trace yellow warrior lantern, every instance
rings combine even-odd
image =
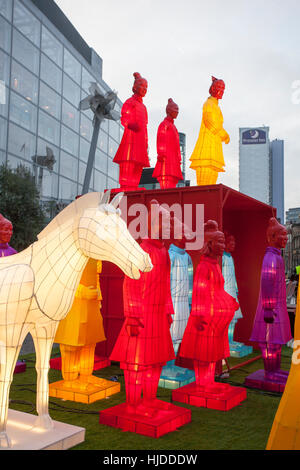
[[[225,88],[225,82],[212,76],[212,83],[209,91],[210,95],[203,106],[203,112],[201,125],[199,135],[193,152],[190,158],[191,163],[190,167],[196,171],[197,185],[205,185],[216,184],[219,172],[224,172],[225,165],[222,148],[222,142],[229,143],[230,137],[223,127],[223,116],[220,108],[218,102],[223,96]]]
[[[273,424],[267,444],[267,450],[300,450],[300,401],[299,397],[300,393],[300,351],[299,347],[300,341],[300,288],[298,288],[294,338],[294,350],[292,358],[292,362],[288,378]]]

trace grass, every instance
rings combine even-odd
[[[50,415],[55,420],[83,427],[86,429],[85,441],[72,450],[202,450],[264,450],[280,399],[280,394],[265,393],[251,389],[247,389],[247,400],[237,407],[227,412],[218,411],[179,404],[177,405],[192,409],[192,422],[173,432],[156,439],[134,434],[99,424],[99,411],[115,405],[125,401],[125,390],[122,370],[115,364],[94,374],[106,379],[117,374],[121,383],[121,392],[105,400],[99,401],[89,405],[62,400],[50,397],[49,404]],[[35,355],[29,354],[21,358],[26,360],[27,367],[25,373],[15,374],[11,387],[10,398],[10,408],[26,412],[35,413],[36,383],[36,373],[34,365]],[[261,359],[251,364],[244,366],[231,372],[229,378],[221,380],[238,385],[243,385],[245,377],[254,371],[263,367]],[[288,370],[290,366],[292,350],[284,346],[282,353],[282,368]],[[157,396],[162,400],[171,401],[171,391],[163,388],[158,388]],[[230,367],[258,355],[257,351],[242,359],[229,358]],[[50,370],[49,375],[49,383],[62,379],[60,371]]]

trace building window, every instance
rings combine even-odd
[[[65,98],[77,107],[78,107],[80,100],[80,89],[78,85],[74,82],[66,75],[64,73],[63,90],[63,97]]]
[[[60,164],[60,174],[75,181],[77,181],[78,177],[78,160],[67,153],[63,151],[61,151]]]
[[[4,85],[4,82],[0,83],[0,115],[4,117],[7,117],[8,115],[8,98],[9,92],[8,88]]]
[[[6,153],[0,150],[0,165],[5,164],[6,164]]]
[[[15,0],[14,11],[14,15],[13,22],[16,27],[30,40],[37,46],[40,47],[40,29],[41,25],[39,20],[24,7],[19,1],[20,0]]]
[[[4,81],[4,85],[8,86],[9,78],[10,58],[9,56],[0,50],[0,79],[3,83]],[[0,102],[2,101],[0,98]]]
[[[96,80],[83,66],[82,69],[82,87],[84,91],[88,94],[90,94],[89,87],[90,89],[91,82],[96,82]]]
[[[0,117],[0,148],[2,149],[6,149],[7,131],[7,120]]]
[[[79,129],[79,118],[80,114],[78,110],[68,103],[67,101],[63,100],[62,111],[62,122],[66,125],[71,128],[76,132],[78,133]]]
[[[117,151],[118,147],[119,144],[114,141],[110,136],[109,139],[109,155],[112,159],[114,157]]]
[[[96,170],[95,169],[94,178],[94,187],[95,191],[100,191],[98,192],[104,191],[105,188],[106,190],[106,182],[107,176],[102,173]]]
[[[117,181],[119,176],[119,165],[115,163],[109,158],[108,159],[108,174],[109,176]]]
[[[36,170],[37,174],[36,177],[37,185],[40,191],[41,196],[44,197],[49,198],[53,198],[57,199],[58,191],[58,175],[43,168],[37,166]]]
[[[58,119],[60,119],[61,113],[61,97],[54,91],[46,85],[45,84],[41,82],[40,85],[40,100],[39,102],[42,109],[54,117]]]
[[[32,165],[31,163],[27,161],[27,162],[12,155],[8,154],[7,163],[8,166],[13,169],[17,168],[19,165],[23,165],[24,166],[32,173]]]
[[[81,65],[74,57],[65,47],[64,49],[64,71],[74,80],[80,85],[81,81]]]
[[[12,20],[12,1],[10,0],[0,0],[0,14],[1,14],[7,19],[10,21]]]
[[[59,66],[62,67],[63,47],[61,43],[43,26],[42,29],[42,43],[41,47],[43,52]]]
[[[90,144],[86,141],[84,139],[80,138],[80,159],[87,163],[88,159],[90,147]]]
[[[115,141],[119,142],[120,138],[120,128],[119,123],[111,120],[109,122],[109,133],[110,137],[112,137]]]
[[[62,85],[62,71],[52,62],[43,54],[42,53],[41,60],[41,77],[47,84],[53,88],[56,92],[61,93]]]
[[[6,52],[10,53],[11,47],[11,25],[8,23],[0,16],[0,47],[6,51]]]
[[[60,131],[59,126],[60,128],[59,122],[45,113],[41,110],[39,110],[39,124],[38,135],[43,138],[47,140],[57,146],[59,146],[59,137]]]
[[[60,176],[59,187],[59,198],[65,200],[71,200],[71,201],[75,200],[75,199],[77,195],[77,183],[71,181],[65,178],[61,177]]]
[[[78,180],[79,184],[83,184],[85,176],[86,169],[87,165],[79,161],[79,169]]]
[[[87,117],[82,114],[81,116],[80,131],[80,135],[89,141],[91,141],[92,137],[93,128],[92,121],[90,121]]]
[[[79,136],[69,129],[62,125],[61,128],[61,147],[65,150],[71,154],[75,156],[78,156]]]
[[[102,132],[102,127],[101,127],[97,145],[100,149],[101,150],[105,153],[107,153],[108,149],[108,136],[103,130]]]
[[[13,124],[9,122],[8,147],[8,151],[13,154],[27,160],[32,161],[32,157],[36,154],[36,136]]]
[[[108,158],[107,154],[106,154],[99,149],[97,147],[95,155],[95,168],[98,170],[102,171],[103,173],[107,173],[107,166]]]
[[[26,69],[13,60],[12,62],[11,81],[11,88],[13,89],[22,95],[29,101],[34,102],[32,103],[37,103],[38,89],[38,79]]]
[[[48,170],[57,172],[59,167],[59,148],[55,146],[51,143],[49,143],[39,138],[38,137],[37,146],[37,156],[40,157],[37,162],[37,164],[38,164],[47,168],[48,168]]]
[[[37,115],[37,108],[33,105],[27,100],[22,98],[16,94],[12,90],[10,100],[10,120],[20,125],[30,131],[36,133]]]
[[[25,38],[15,29],[13,32],[13,49],[12,51],[13,57],[26,67],[28,69],[35,74],[38,75],[39,71],[39,50]]]

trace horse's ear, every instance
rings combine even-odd
[[[124,194],[122,191],[121,193],[117,193],[117,194],[110,203],[115,209],[117,209]]]
[[[110,190],[106,191],[102,196],[102,197],[99,202],[99,205],[104,205],[109,203],[110,197]]]

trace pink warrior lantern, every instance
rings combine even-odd
[[[151,258],[153,269],[149,272],[141,274],[140,279],[132,283],[129,277],[125,276],[123,290],[125,321],[110,357],[111,361],[120,361],[120,366],[124,371],[126,394],[126,403],[121,404],[100,412],[100,423],[106,424],[126,430],[153,437],[157,437],[174,430],[191,420],[191,411],[187,410],[156,398],[157,389],[162,369],[166,362],[175,358],[170,329],[174,312],[173,307],[170,288],[170,261],[168,253],[162,240],[162,229],[159,214],[153,217],[155,211],[154,206],[159,207],[155,200],[149,212],[149,233],[152,237],[143,240],[140,246]]]
[[[147,80],[137,72],[133,74],[135,79],[134,84],[132,89],[133,93],[132,97],[126,100],[122,107],[121,114],[121,122],[124,127],[124,133],[120,144],[113,161],[119,165],[119,177],[120,189],[125,191],[138,189],[143,167],[149,167],[147,125],[148,121],[147,110],[143,102],[143,98],[147,92]]]
[[[223,232],[219,231],[216,221],[209,220],[204,226],[204,245],[194,280],[191,313],[188,322],[176,360],[177,365],[190,368],[195,370],[196,381],[173,391],[172,396],[174,401],[189,403],[195,406],[200,406],[227,411],[238,404],[246,398],[246,390],[238,387],[233,387],[227,384],[215,382],[215,372],[216,362],[229,356],[228,327],[239,305],[235,299],[224,290],[224,279],[218,262],[224,251],[225,245],[225,238]]]
[[[258,370],[248,376],[244,382],[247,386],[269,390],[283,392],[288,375],[288,371],[280,370],[281,358],[281,347],[285,344],[292,338],[291,334],[290,325],[286,302],[286,290],[284,262],[280,250],[286,247],[287,239],[287,231],[285,227],[278,223],[275,218],[270,218],[269,225],[267,231],[267,238],[268,244],[263,261],[261,275],[260,293],[252,332],[250,340],[259,343],[262,354],[264,365],[264,370]]]
[[[152,176],[158,180],[160,185],[161,189],[174,188],[176,187],[179,180],[183,180],[183,176],[181,170],[181,156],[179,139],[179,135],[177,129],[174,124],[174,119],[177,118],[179,110],[178,105],[170,98],[167,105],[166,110],[167,115],[159,126],[157,134],[157,162]]]

